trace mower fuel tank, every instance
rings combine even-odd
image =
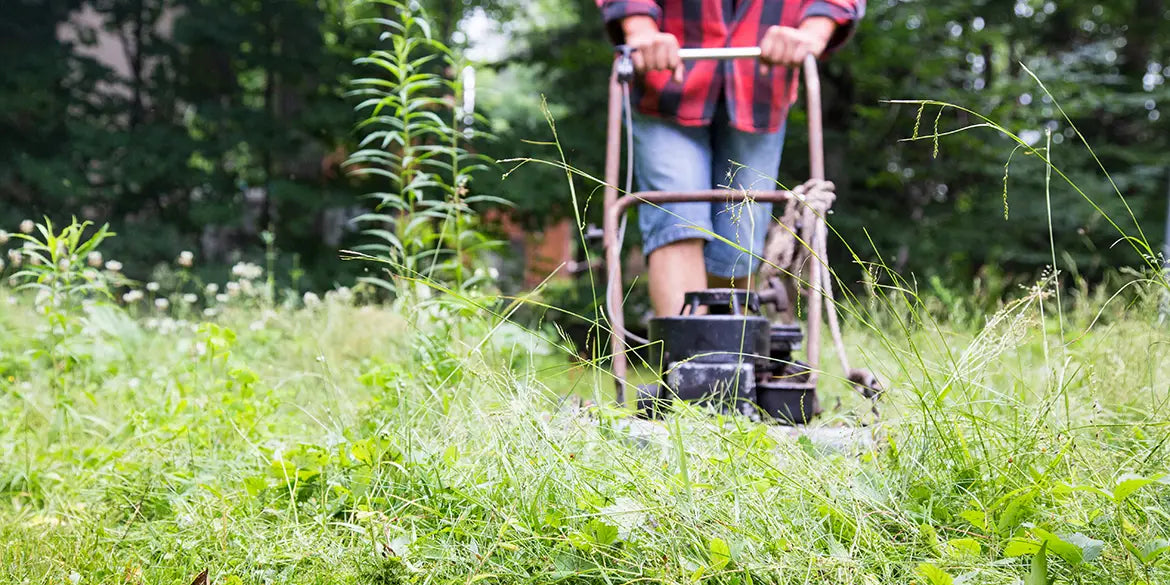
[[[676,316],[653,318],[649,323],[650,355],[651,365],[659,369],[667,385],[666,392],[683,400],[709,403],[723,410],[734,409],[746,414],[754,414],[755,390],[757,375],[771,368],[770,347],[771,326],[768,320],[759,314],[759,301],[756,293],[735,289],[711,289],[686,293],[682,313]]]

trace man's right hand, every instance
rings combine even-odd
[[[634,49],[632,58],[635,69],[638,73],[660,70],[673,70],[675,81],[682,83],[685,69],[679,56],[679,42],[672,34],[660,32],[655,20],[649,16],[639,15],[626,18],[621,22],[627,45]]]

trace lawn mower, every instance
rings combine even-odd
[[[644,344],[649,351],[649,364],[660,381],[635,387],[637,412],[644,417],[658,417],[675,399],[702,404],[724,412],[735,412],[755,419],[802,425],[821,412],[816,392],[819,379],[821,324],[827,303],[829,325],[848,381],[860,394],[874,402],[873,411],[876,417],[876,398],[882,388],[871,373],[849,368],[840,333],[825,252],[827,233],[824,217],[833,200],[833,185],[825,181],[819,76],[814,56],[803,62],[808,113],[811,180],[789,191],[710,190],[690,192],[632,192],[633,159],[629,92],[635,74],[629,47],[618,47],[609,87],[603,237],[607,275],[606,305],[611,327],[612,370],[616,381],[616,402],[624,406],[628,390],[628,341]],[[722,289],[687,291],[680,315],[651,318],[646,340],[625,330],[622,293],[622,249],[627,211],[632,205],[695,201],[740,202],[749,200],[775,203],[785,216],[771,227],[754,290]],[[759,58],[759,47],[680,49],[681,60]],[[618,188],[623,122],[626,132],[626,194],[619,196]],[[807,341],[793,309],[793,298],[807,298]],[[802,346],[806,347],[804,362],[794,357]]]

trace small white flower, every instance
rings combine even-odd
[[[146,289],[151,292],[156,292],[160,290],[160,283],[151,281],[146,284]]]
[[[194,351],[197,356],[204,356],[207,352],[207,348],[206,343],[200,341],[195,343],[194,347]]]
[[[63,259],[58,262],[58,266],[59,270],[64,271],[62,272],[70,270],[71,264],[70,259]]]
[[[21,266],[23,258],[20,251],[16,249],[12,249],[7,252],[8,258],[13,267],[16,268]]]
[[[4,245],[9,241],[10,237],[9,233],[4,230],[0,230],[0,245]]]
[[[36,226],[33,221],[29,219],[24,219],[20,224],[20,231],[25,234],[31,234]]]
[[[208,283],[205,287],[205,292],[209,295],[215,295],[219,289],[219,285],[215,283]]]
[[[215,308],[211,307],[203,309],[203,315],[208,318],[216,316],[218,312]]]
[[[87,254],[87,264],[91,267],[95,268],[99,268],[103,265],[103,260],[102,255],[100,251],[92,251]]]
[[[34,306],[40,307],[44,305],[48,302],[51,297],[51,292],[42,288],[37,294],[34,301]]]
[[[240,290],[247,296],[254,296],[257,292],[251,280],[244,279],[239,282]]]
[[[239,283],[234,281],[231,281],[226,284],[227,291],[230,296],[235,296],[240,293],[241,287]]]
[[[196,303],[198,300],[198,296],[193,293],[187,293],[182,296],[182,301],[186,304],[190,305]]]
[[[71,571],[69,575],[69,580],[72,585],[76,585],[80,582],[82,577],[81,574],[76,571]]]
[[[124,294],[122,298],[125,303],[133,303],[141,300],[144,298],[144,294],[138,290],[131,290]]]
[[[105,267],[108,271],[116,273],[120,272],[123,268],[123,264],[118,261],[114,260],[110,260],[105,263]]]
[[[306,292],[303,296],[303,300],[305,307],[312,308],[320,305],[321,301],[318,295],[310,291],[311,292]]]
[[[337,298],[340,302],[347,304],[352,301],[354,295],[353,294],[351,289],[347,287],[341,287],[336,290]]]
[[[265,326],[265,322],[262,320],[257,320],[252,322],[249,326],[250,330],[255,332],[263,330]]]
[[[129,389],[134,390],[140,387],[141,381],[137,378],[132,378],[128,381],[127,385]]]
[[[177,259],[178,264],[183,267],[189,268],[193,265],[194,257],[193,253],[189,251],[183,250],[179,255]]]
[[[229,295],[224,293],[216,294],[216,301],[220,303],[227,303],[230,299]]]
[[[154,302],[157,309],[162,310],[166,310],[169,306],[169,300],[165,298],[157,298]]]

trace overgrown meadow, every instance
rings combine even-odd
[[[423,286],[388,303],[371,303],[367,286],[299,297],[271,294],[262,266],[238,264],[222,286],[182,278],[194,255],[178,256],[172,288],[126,281],[116,260],[100,258],[100,232],[38,225],[6,280],[32,286],[0,288],[0,414],[0,580],[15,583],[188,583],[206,569],[211,583],[709,582],[714,583],[1163,583],[1169,574],[1166,393],[1170,377],[1166,329],[1157,316],[1163,287],[1137,280],[1112,299],[1083,288],[1058,304],[1053,289],[1041,282],[986,318],[894,286],[867,299],[870,319],[849,328],[849,346],[889,384],[876,425],[865,402],[831,379],[824,384],[829,412],[817,425],[862,427],[870,441],[829,448],[772,427],[681,408],[664,422],[635,424],[608,400],[612,387],[601,360],[579,360],[566,339],[508,321],[510,303],[488,291],[448,295]]]
[[[85,223],[25,222],[0,233],[0,419],[0,582],[61,584],[426,583],[994,584],[1111,583],[1132,585],[1170,583],[1170,369],[1166,279],[1144,239],[1125,238],[1147,267],[1094,286],[1061,272],[987,296],[917,282],[855,256],[867,279],[839,300],[854,364],[874,371],[885,384],[876,417],[829,363],[821,384],[826,412],[812,427],[821,431],[855,430],[855,439],[830,446],[787,429],[678,405],[664,421],[639,421],[614,402],[605,353],[565,332],[574,327],[605,339],[605,319],[596,306],[582,312],[559,306],[552,283],[515,298],[499,293],[485,258],[493,243],[480,230],[473,176],[485,167],[464,145],[475,136],[470,110],[441,109],[462,97],[462,86],[435,73],[434,62],[458,71],[461,64],[402,6],[394,19],[381,19],[388,47],[359,62],[375,72],[354,82],[363,139],[350,170],[383,181],[377,211],[360,217],[370,243],[342,255],[371,268],[368,278],[321,295],[301,292],[273,271],[275,247],[260,264],[240,262],[219,280],[201,281],[198,255],[185,251],[147,282],[102,251],[109,229]],[[1015,139],[1054,173],[1046,151]],[[863,233],[841,238],[858,245]]]

